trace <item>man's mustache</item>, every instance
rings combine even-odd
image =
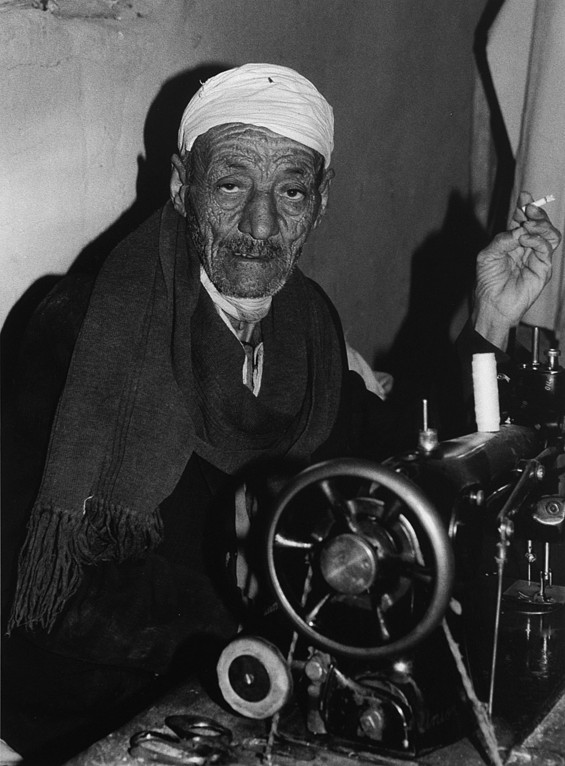
[[[226,251],[231,254],[243,257],[270,260],[281,258],[284,254],[283,248],[280,244],[266,240],[256,240],[243,236],[234,235],[224,240],[221,246],[221,250]]]

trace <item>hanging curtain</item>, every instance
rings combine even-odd
[[[546,209],[554,224],[564,233],[565,223],[565,0],[505,0],[489,32],[487,56],[492,79],[516,162],[513,201],[522,189],[530,191],[536,199],[549,194],[555,195],[556,201],[549,204]],[[523,318],[524,323],[553,330],[563,346],[565,335],[565,269],[563,241],[554,255],[554,270],[552,278],[540,297]]]

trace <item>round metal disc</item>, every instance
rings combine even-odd
[[[217,665],[217,675],[220,689],[227,703],[237,712],[249,718],[260,719],[268,718],[278,712],[288,700],[292,692],[292,678],[287,665],[279,649],[274,645],[259,636],[245,636],[234,639],[222,652]]]

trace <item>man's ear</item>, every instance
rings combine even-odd
[[[176,211],[185,218],[186,216],[185,197],[187,186],[187,163],[186,165],[187,155],[183,159],[177,154],[172,154],[171,161],[170,198]]]
[[[313,228],[316,228],[319,224],[326,211],[328,203],[330,186],[335,174],[333,168],[329,168],[324,171],[322,180],[319,186],[319,191],[321,198],[320,206],[318,212]]]

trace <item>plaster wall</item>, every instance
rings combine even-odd
[[[184,0],[50,0],[44,3],[0,3],[0,253],[3,276],[0,287],[0,324],[35,281],[49,274],[63,274],[86,247],[145,195],[149,207],[163,191],[178,117],[204,70],[262,60],[289,65],[313,80],[334,107],[336,123],[335,177],[328,216],[305,249],[303,268],[321,282],[339,308],[349,340],[372,360],[390,346],[408,312],[414,252],[443,224],[453,192],[467,195],[474,65],[472,52],[473,34],[486,0]]]

